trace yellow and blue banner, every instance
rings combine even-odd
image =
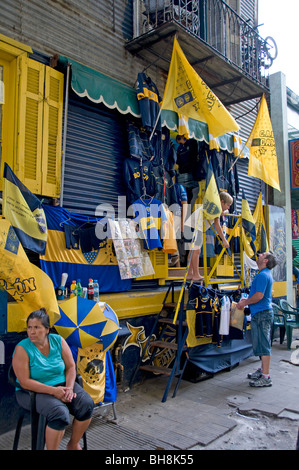
[[[272,187],[280,191],[280,187],[278,169],[275,141],[271,121],[265,96],[263,95],[257,117],[254,125],[246,144],[250,151],[248,170],[248,175],[260,179]]]
[[[59,309],[52,280],[39,268],[30,262],[14,229],[8,220],[4,219],[0,219],[0,288],[8,292],[17,303],[22,313],[18,323],[18,331],[22,331],[26,329],[26,319],[31,312],[42,307],[46,308],[52,326],[60,317]]]
[[[260,193],[255,210],[253,214],[253,219],[255,224],[256,230],[256,238],[255,242],[256,251],[263,253],[269,251],[269,246],[267,236],[266,225],[263,212],[262,193]]]
[[[109,403],[115,402],[117,398],[117,388],[114,368],[111,356],[110,351],[103,352],[100,344],[96,343],[85,348],[79,348],[70,346],[76,366],[78,374],[82,377],[83,384],[83,388],[89,393],[95,404],[101,404],[102,402]]]
[[[96,342],[101,345],[102,351],[106,351],[111,348],[117,338],[119,330],[119,322],[116,314],[109,305],[104,302],[93,301],[79,296],[76,296],[65,301],[59,306],[61,318],[54,324],[57,331],[66,341],[70,345],[76,346],[80,348],[84,348],[90,346]]]
[[[175,111],[184,124],[184,128],[178,129],[178,134],[186,134],[186,125],[189,118],[208,123],[209,133],[216,137],[220,136],[229,132],[238,131],[240,128],[232,116],[217,97],[200,77],[188,61],[175,37],[174,39],[172,56],[163,98],[161,106],[161,109]]]
[[[32,193],[26,187],[15,175],[7,163],[4,164],[3,187],[3,215],[12,225],[20,241],[24,247],[40,254],[45,254],[47,239],[47,228],[45,216],[40,200]]]
[[[256,229],[254,220],[247,200],[243,189],[242,198],[242,207],[241,211],[242,219],[242,239],[245,253],[250,259],[257,254],[256,248],[254,243],[256,239]]]
[[[220,216],[222,212],[222,208],[219,194],[214,174],[211,160],[210,160],[207,173],[206,184],[206,188],[205,193],[203,199],[203,211],[205,215],[205,218],[210,220]]]
[[[121,280],[119,268],[116,256],[113,250],[113,241],[107,237],[100,240],[98,249],[91,249],[93,251],[83,252],[79,245],[76,249],[66,247],[65,227],[70,227],[77,231],[81,228],[88,228],[89,224],[94,224],[95,227],[99,221],[94,217],[88,217],[84,215],[75,213],[71,213],[62,207],[43,205],[48,228],[48,237],[46,251],[44,255],[39,257],[42,270],[48,274],[53,281],[55,287],[59,287],[62,273],[68,273],[68,281],[71,285],[72,280],[80,279],[82,286],[87,286],[89,278],[98,280],[100,292],[117,292],[129,290],[131,287],[131,279]]]

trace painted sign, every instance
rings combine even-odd
[[[291,189],[299,189],[299,140],[290,140],[289,143],[290,165],[290,175]]]

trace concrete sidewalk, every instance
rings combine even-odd
[[[91,425],[87,433],[89,450],[178,450],[195,449],[207,445],[233,430],[238,422],[232,418],[232,409],[238,410],[240,414],[249,415],[256,411],[271,416],[299,420],[299,402],[298,398],[299,376],[299,367],[291,362],[291,355],[297,352],[286,350],[286,342],[280,346],[279,340],[274,340],[272,349],[271,372],[273,386],[259,389],[250,387],[247,374],[256,370],[261,363],[257,357],[248,358],[232,370],[219,372],[209,379],[196,383],[183,380],[176,397],[172,398],[171,390],[166,403],[161,402],[166,384],[165,377],[160,376],[149,379],[125,392],[119,390],[116,406],[118,422],[114,423],[108,406],[104,417],[101,411],[96,411]],[[14,432],[0,436],[0,450],[11,449]],[[30,449],[29,426],[22,431],[19,449]],[[67,434],[63,441],[61,448],[65,448]]]

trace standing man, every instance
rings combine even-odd
[[[250,306],[252,343],[253,347],[254,355],[261,357],[261,368],[252,374],[248,374],[248,379],[254,379],[248,384],[253,387],[260,387],[271,386],[272,382],[269,374],[271,349],[271,330],[273,321],[272,298],[272,290],[273,280],[270,270],[276,266],[277,262],[275,255],[271,252],[258,254],[257,265],[259,271],[252,283],[249,297],[240,300],[237,305],[237,308],[241,309],[248,305]]]

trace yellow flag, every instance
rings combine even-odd
[[[234,150],[233,152],[235,157],[239,158],[243,158],[243,156],[242,141],[240,136],[235,135],[233,136],[234,146]]]
[[[219,139],[211,134],[209,134],[209,149],[212,150],[214,149],[219,152],[220,150],[220,146]]]
[[[26,330],[26,319],[30,313],[43,307],[46,309],[50,319],[51,327],[60,317],[59,309],[53,284],[50,278],[39,268],[30,262],[13,228],[8,220],[0,219],[0,288],[8,292],[14,299],[23,315],[18,331]]]
[[[178,114],[181,119],[184,115],[186,121],[190,118],[208,123],[209,131],[215,138],[226,133],[239,130],[239,126],[231,115],[216,96],[199,76],[189,63],[184,54],[175,36],[174,40],[172,56],[167,81],[161,106],[161,109],[172,110]]]
[[[246,144],[250,150],[250,154],[248,170],[248,176],[252,176],[261,179],[267,184],[280,191],[276,149],[271,121],[265,96],[263,95],[256,121]]]
[[[77,372],[82,378],[84,391],[85,389],[93,400],[95,404],[97,404],[104,401],[105,391],[106,360],[106,352],[103,352],[100,344],[96,343],[92,345],[84,348],[78,348],[77,361]]]
[[[256,253],[256,248],[254,243],[256,239],[256,230],[255,225],[248,202],[245,195],[244,190],[243,189],[242,200],[242,207],[241,211],[242,219],[242,238],[244,250],[247,256],[251,259]]]
[[[222,208],[219,194],[213,170],[211,161],[210,160],[207,174],[206,185],[206,189],[205,194],[203,198],[203,209],[206,219],[210,220],[220,216],[222,211]]]
[[[254,242],[257,251],[262,253],[267,252],[269,251],[269,247],[267,237],[266,226],[264,217],[263,213],[262,194],[260,192],[259,196],[254,213],[253,214],[253,219],[255,224],[256,230],[256,239]]]

